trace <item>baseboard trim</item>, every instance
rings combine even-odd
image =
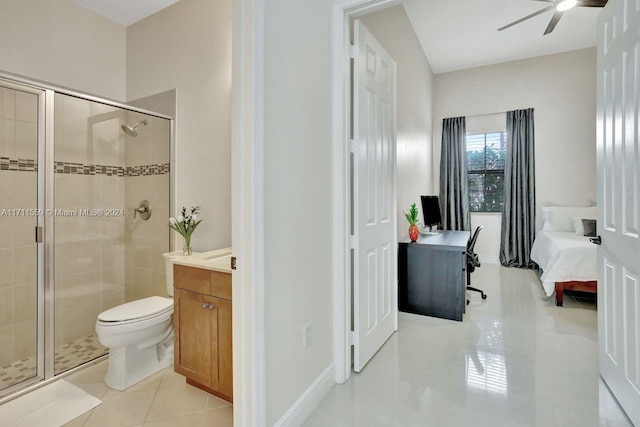
[[[295,427],[300,426],[319,405],[322,400],[328,393],[335,384],[335,366],[333,362],[324,371],[313,383],[275,424],[278,427]]]
[[[481,263],[491,264],[500,265],[500,261],[498,256],[479,255],[479,256]]]

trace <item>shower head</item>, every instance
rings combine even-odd
[[[136,130],[141,124],[146,126],[147,124],[147,120],[145,119],[141,121],[132,126],[125,125],[121,125],[121,129],[127,134],[133,137],[137,137],[137,135],[138,135]]]

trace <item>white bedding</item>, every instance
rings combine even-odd
[[[540,231],[537,235],[531,251],[531,259],[539,265],[542,270],[541,280],[547,296],[551,296],[555,289],[555,282],[574,281],[597,281],[597,246],[590,242],[588,237],[576,235],[572,232],[560,231]]]

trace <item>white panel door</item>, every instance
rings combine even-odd
[[[359,372],[397,329],[397,248],[395,194],[396,144],[396,64],[360,21],[356,19],[354,27],[354,44],[356,48],[354,63],[354,156],[353,177],[354,199],[353,204],[354,232],[354,371]]]
[[[640,66],[640,0],[610,0],[599,16],[598,31],[598,99],[597,142],[598,230],[603,240],[598,252],[599,271],[598,280],[598,307],[600,370],[602,376],[634,424],[640,426],[640,152],[639,148]]]

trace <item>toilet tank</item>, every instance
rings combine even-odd
[[[168,295],[172,296],[174,295],[173,278],[173,265],[172,260],[183,256],[183,251],[173,251],[175,252],[163,253],[165,264],[166,286]]]

